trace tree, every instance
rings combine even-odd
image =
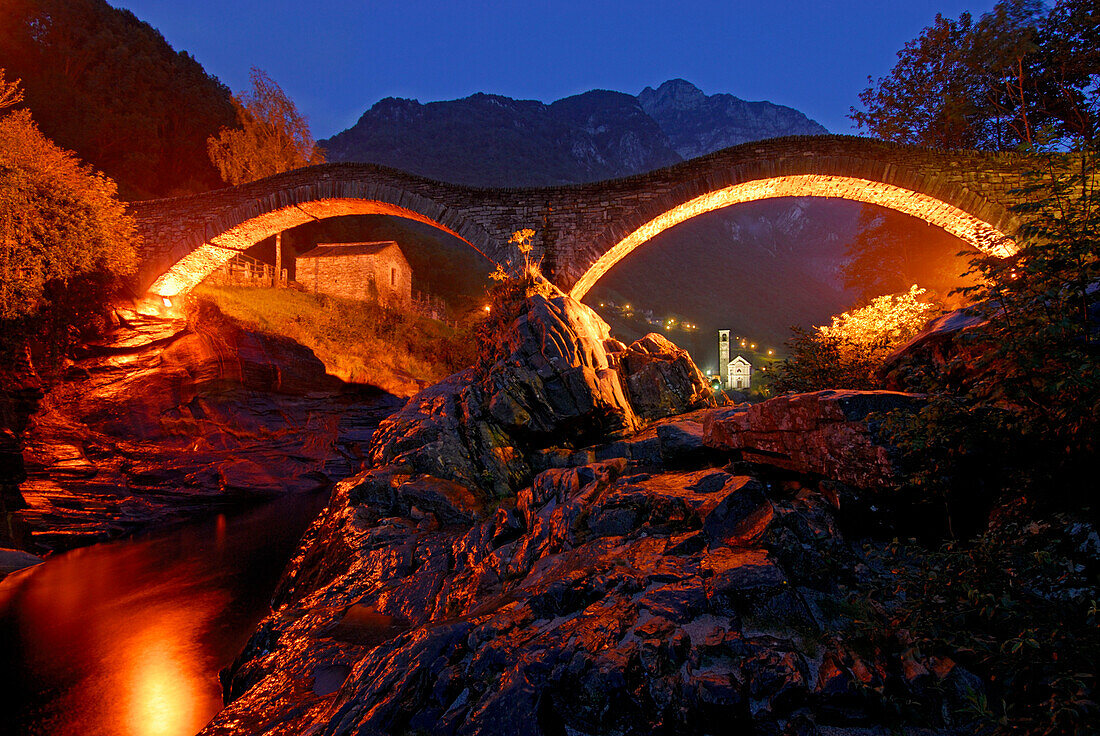
[[[928,402],[917,413],[888,415],[881,426],[907,473],[899,492],[916,504],[942,503],[950,528],[981,532],[974,540],[948,545],[915,580],[902,582],[908,598],[893,610],[897,628],[906,631],[921,648],[968,652],[959,662],[991,682],[984,734],[1097,734],[1100,724],[1094,663],[1100,648],[1094,572],[1095,553],[1082,544],[1064,544],[1067,530],[1095,528],[1096,459],[1100,451],[1100,269],[1100,172],[1094,148],[1071,155],[1048,155],[1045,167],[1029,173],[1030,184],[1020,192],[1027,202],[1015,209],[1027,221],[1017,240],[1022,245],[1015,259],[975,258],[974,267],[984,277],[969,293],[988,319],[936,347],[937,359],[904,361],[897,373],[907,389],[925,392]],[[1064,580],[1067,591],[1055,593]]]
[[[0,111],[20,103],[24,97],[24,93],[20,90],[18,80],[10,83],[6,81],[4,69],[0,69]]]
[[[324,162],[323,152],[316,147],[305,120],[281,88],[262,70],[253,67],[250,75],[252,91],[240,99],[234,99],[239,128],[224,128],[215,136],[210,137],[207,144],[209,156],[226,183],[235,185],[267,177],[284,171]]]
[[[220,185],[218,173],[206,156],[206,139],[224,126],[234,124],[235,114],[229,90],[186,53],[175,51],[156,30],[125,10],[113,8],[104,0],[3,0],[0,4],[0,65],[22,80],[27,106],[44,135],[116,180],[124,198],[137,199],[198,192]]]
[[[36,336],[44,338],[50,356],[61,355],[76,334],[92,325],[111,296],[118,277],[131,273],[135,268],[134,225],[117,196],[116,184],[43,136],[26,110],[16,110],[0,117],[0,335],[0,341],[10,344]],[[14,100],[13,83],[0,82],[0,99]]]
[[[811,332],[796,327],[794,336],[788,343],[791,355],[779,365],[771,386],[777,392],[812,391],[830,388],[865,389],[881,388],[875,375],[892,351],[916,335],[937,310],[936,306],[921,299],[925,292],[914,284],[907,292],[876,297],[868,306],[834,316],[830,325],[816,327]]]
[[[1020,251],[1008,260],[977,253],[970,263],[977,282],[964,290],[978,319],[899,359],[891,374],[903,389],[925,393],[926,403],[918,411],[890,413],[879,426],[905,473],[897,491],[920,514],[919,506],[943,506],[947,530],[977,536],[948,544],[938,554],[925,557],[925,567],[900,574],[899,594],[875,628],[890,637],[902,632],[915,648],[948,653],[989,684],[974,705],[975,733],[1079,736],[1100,731],[1095,662],[1100,649],[1093,551],[1078,541],[1066,542],[1073,529],[1095,529],[1096,459],[1100,453],[1100,172],[1096,148],[1097,95],[1100,90],[1100,8],[1094,0],[1060,0],[1034,23],[1033,50],[1017,58],[1015,79],[1001,66],[1005,98],[1011,106],[1010,139],[1032,150],[1014,211],[1025,223],[1015,234]],[[927,134],[942,145],[947,127],[936,128],[934,115],[902,119],[892,97],[921,96],[933,112],[943,105],[919,87],[900,85],[867,92],[901,136]],[[982,132],[980,115],[962,127],[985,148],[1004,144]]]
[[[859,304],[866,304],[879,295],[900,292],[917,282],[929,293],[924,298],[946,308],[958,308],[965,302],[953,292],[957,289],[973,283],[973,279],[963,276],[969,265],[969,257],[960,257],[960,250],[972,253],[974,249],[942,229],[914,217],[870,207],[863,207],[860,214],[857,232],[847,246],[841,274],[845,288],[855,293]]]
[[[1100,54],[1096,48],[1100,11],[1091,0],[1060,0],[1047,10],[1036,0],[1002,0],[976,23],[967,12],[952,20],[937,14],[934,22],[898,53],[898,61],[888,76],[878,80],[860,94],[863,110],[853,108],[850,116],[859,127],[884,140],[935,147],[998,150],[1029,146],[1068,136],[1094,138],[1098,116],[1096,80],[1100,72]]]

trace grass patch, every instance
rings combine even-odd
[[[310,348],[325,365],[329,373],[348,382],[372,384],[397,395],[407,396],[473,363],[475,358],[475,343],[469,330],[451,328],[441,322],[356,301],[286,289],[220,286],[201,284],[190,293],[194,299],[212,302],[223,314],[248,329],[287,337]]]

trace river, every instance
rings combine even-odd
[[[6,684],[0,688],[0,733],[32,736],[194,736],[222,707],[218,670],[232,662],[259,620],[267,613],[269,600],[280,574],[309,523],[325,503],[327,494],[285,497],[251,509],[184,525],[146,536],[73,550],[0,582],[0,656]]]

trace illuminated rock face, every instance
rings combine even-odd
[[[609,326],[592,310],[543,281],[519,285],[497,299],[481,340],[478,363],[413,396],[405,406],[382,422],[372,441],[369,458],[376,466],[389,466],[403,473],[427,474],[474,489],[483,497],[500,498],[521,489],[547,459],[537,452],[551,446],[565,452],[612,437],[632,434],[646,421],[714,404],[713,397],[687,353],[659,335],[649,334],[628,347],[610,337]]]
[[[182,198],[134,203],[131,207],[143,239],[137,290],[168,297],[186,292],[233,255],[278,232],[314,219],[357,214],[391,214],[430,224],[460,238],[494,262],[506,263],[512,253],[507,239],[516,229],[530,227],[536,231],[533,256],[543,259],[543,269],[555,284],[580,299],[611,266],[664,230],[697,215],[736,204],[778,197],[819,196],[878,204],[925,220],[990,253],[1005,256],[1016,250],[1011,236],[1020,225],[1009,210],[1027,162],[1018,155],[926,150],[847,136],[798,136],[744,144],[638,176],[583,185],[519,189],[481,189],[443,183],[370,164],[330,164],[297,170],[245,185]]]

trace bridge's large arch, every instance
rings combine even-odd
[[[782,197],[812,197],[839,198],[883,206],[924,220],[943,229],[984,252],[1003,257],[1016,252],[1016,241],[992,225],[940,198],[884,182],[840,175],[798,174],[757,179],[715,189],[665,209],[620,239],[592,264],[576,282],[570,291],[572,298],[582,299],[598,280],[618,262],[665,230],[700,215],[737,204]]]

